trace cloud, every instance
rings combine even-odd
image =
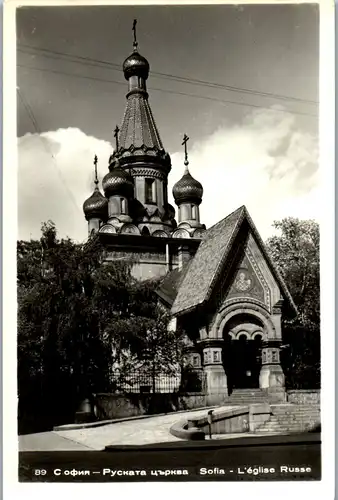
[[[93,161],[95,153],[99,157],[98,172],[100,180],[107,172],[108,159],[112,149],[109,143],[87,135],[78,129],[70,128],[40,134],[28,134],[18,139],[18,203],[19,239],[39,238],[41,223],[50,220],[54,221],[61,237],[68,236],[78,241],[83,241],[87,235],[87,223],[84,217],[82,209],[83,202],[88,198],[93,191],[94,170]]]
[[[201,220],[209,227],[242,205],[246,205],[261,235],[265,239],[274,233],[273,221],[289,216],[304,218],[317,218],[318,202],[318,145],[315,137],[298,129],[294,116],[288,113],[281,113],[277,107],[268,111],[256,111],[247,116],[240,125],[219,129],[204,141],[192,144],[189,156],[191,174],[202,183],[204,190],[203,201],[201,207]],[[183,173],[183,153],[177,153],[172,156],[173,169],[169,184],[170,189]]]
[[[293,115],[272,109],[268,111],[256,111],[246,117],[241,124],[220,129],[202,141],[191,144],[189,156],[191,173],[203,184],[204,194],[201,209],[201,219],[208,227],[224,217],[241,205],[246,205],[264,240],[273,233],[272,222],[287,216],[316,219],[318,206],[318,148],[316,138],[298,129]],[[93,192],[93,158],[96,153],[99,158],[98,170],[100,179],[107,173],[108,158],[112,150],[110,143],[89,136],[74,127],[40,134],[28,134],[18,139],[19,176],[18,181],[19,239],[39,238],[41,223],[50,219],[54,221],[61,237],[68,236],[82,242],[87,236],[87,224],[82,213],[82,203]],[[173,167],[169,177],[169,201],[173,204],[171,190],[174,183],[181,177],[184,168],[182,152],[171,154]]]

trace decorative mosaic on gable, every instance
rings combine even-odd
[[[260,274],[258,267],[252,259],[252,255],[247,255],[250,253],[247,248],[244,258],[239,265],[235,273],[234,278],[227,294],[226,295],[226,300],[243,297],[253,298],[268,306],[270,302],[269,297],[269,289],[263,277],[258,275]]]

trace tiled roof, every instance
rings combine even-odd
[[[244,220],[247,220],[253,233],[257,240],[265,258],[270,266],[271,270],[294,311],[296,311],[296,307],[293,302],[292,298],[283,280],[276,269],[267,252],[264,244],[245,206],[242,206],[225,218],[210,228],[204,233],[202,241],[194,257],[191,262],[188,270],[178,292],[171,311],[173,315],[183,314],[193,310],[198,306],[204,303],[209,299],[216,281],[226,261],[235,238]]]
[[[181,269],[177,268],[168,273],[163,280],[160,287],[157,291],[158,295],[168,304],[171,306],[175,299],[180,286],[187,272],[190,262],[187,262]]]
[[[162,151],[163,147],[147,98],[143,93],[136,93],[129,96],[128,95],[127,104],[120,133],[120,138],[119,149],[124,150],[128,150],[131,148],[135,148],[135,153],[143,148],[149,149],[154,155],[158,151]]]
[[[172,314],[178,314],[192,309],[205,301],[222,262],[227,253],[230,241],[236,227],[240,222],[243,216],[244,208],[243,206],[207,230],[204,234],[200,245],[195,255],[190,264],[189,269],[182,283],[172,308]]]

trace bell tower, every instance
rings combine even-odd
[[[139,53],[136,32],[137,21],[134,19],[133,28],[134,38],[132,54],[126,58],[123,64],[123,70],[125,78],[128,82],[128,91],[126,95],[127,103],[121,127],[116,133],[117,143],[114,153],[111,157],[111,162],[118,161],[120,168],[129,174],[133,178],[134,186],[134,199],[130,206],[130,215],[141,232],[145,226],[151,235],[156,230],[164,230],[168,235],[175,226],[174,218],[176,210],[168,204],[167,181],[171,166],[170,156],[164,149],[150,106],[146,83],[149,75],[150,66],[147,60]]]

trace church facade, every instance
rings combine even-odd
[[[173,194],[178,213],[168,202],[168,178],[171,168],[170,156],[164,148],[150,107],[146,85],[149,74],[149,62],[139,53],[135,35],[133,53],[123,62],[123,69],[128,85],[126,108],[121,127],[115,129],[115,149],[109,160],[108,171],[102,181],[103,195],[99,189],[96,174],[94,192],[83,204],[89,234],[98,233],[107,251],[107,260],[126,259],[133,262],[133,275],[141,280],[163,276],[163,281],[158,293],[161,303],[171,311],[174,324],[184,329],[187,335],[190,365],[198,372],[204,374],[209,401],[220,402],[236,388],[260,388],[268,393],[276,400],[284,400],[285,382],[280,360],[280,350],[282,343],[281,316],[296,314],[296,308],[286,286],[269,256],[247,209],[242,206],[209,229],[201,222],[199,209],[203,195],[203,186],[190,174],[187,151],[187,135],[183,140],[185,151],[185,168],[182,178],[174,185]]]

